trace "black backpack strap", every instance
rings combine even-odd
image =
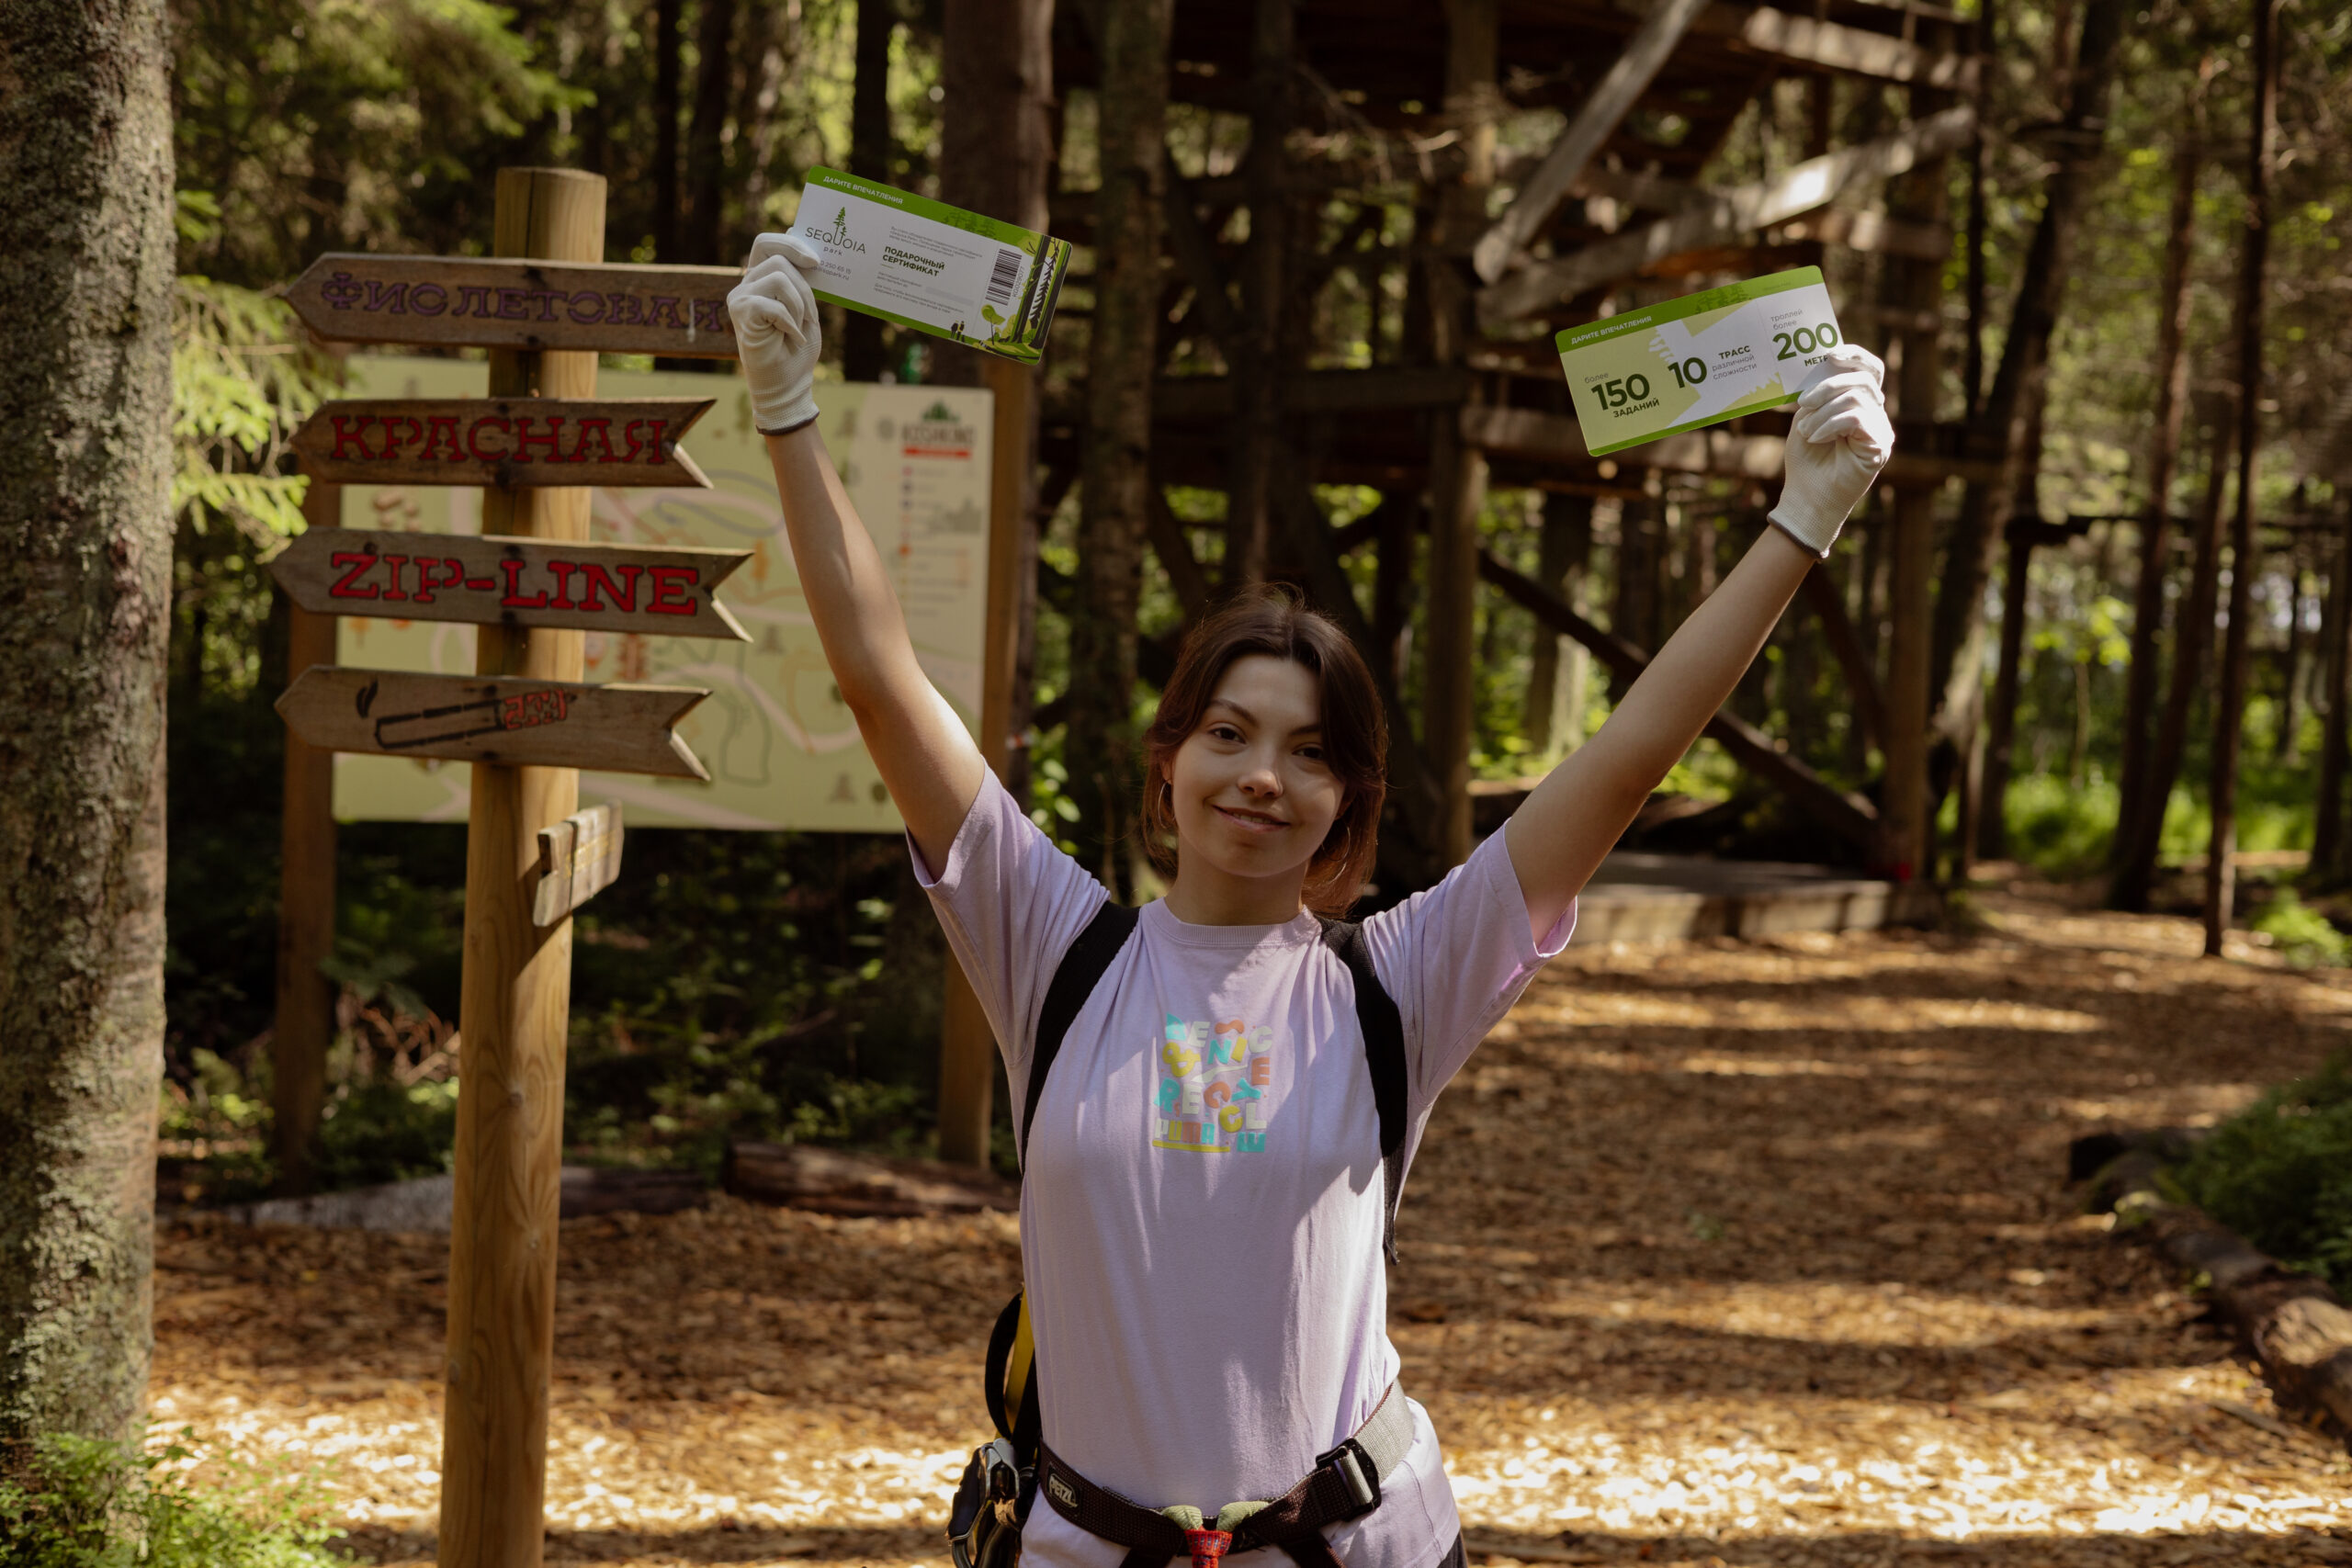
[[[1400,1197],[1408,1124],[1408,1078],[1400,1011],[1377,976],[1361,922],[1325,919],[1322,922],[1324,942],[1346,966],[1353,982],[1355,1008],[1375,1096],[1384,1175],[1384,1251],[1391,1264],[1397,1260],[1394,1222]]]
[[[1058,964],[1042,1005],[1027,1077],[1020,1122],[1019,1152],[1025,1165],[1031,1127],[1046,1077],[1070,1024],[1136,927],[1140,910],[1108,899],[1079,934]]]

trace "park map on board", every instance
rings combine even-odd
[[[711,781],[582,773],[582,803],[624,802],[631,825],[894,832],[900,823],[825,665],[792,563],[770,468],[739,378],[690,373],[604,371],[598,388],[605,398],[718,397],[684,443],[712,487],[594,491],[590,537],[601,543],[749,548],[752,558],[728,580],[724,600],[749,633],[749,642],[586,632],[584,680],[706,686],[714,694],[678,724],[677,732],[709,766]],[[977,728],[985,614],[991,395],[976,389],[835,384],[820,386],[820,434],[893,575],[923,668],[968,727]],[[465,821],[470,768],[462,763],[343,753],[335,759],[334,814],[343,820]],[[376,669],[472,674],[475,628],[458,624],[345,618],[339,623],[338,663]],[[480,491],[459,488],[349,485],[343,493],[345,527],[479,533]],[[487,385],[481,362],[367,355],[352,360],[352,398],[481,397]]]

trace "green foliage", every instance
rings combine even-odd
[[[2268,936],[2277,949],[2292,964],[2301,968],[2321,965],[2342,966],[2352,959],[2352,943],[2319,911],[2302,904],[2292,888],[2280,888],[2250,923],[2252,931]]]
[[[232,1469],[219,1482],[200,1486],[183,1469],[192,1454],[177,1443],[160,1450],[67,1436],[39,1438],[22,1473],[0,1475],[0,1568],[339,1568],[349,1560],[324,1548],[344,1532],[323,1523],[316,1487],[309,1476],[247,1467]]]
[[[292,432],[343,380],[337,366],[306,343],[291,310],[283,300],[200,276],[184,276],[175,282],[173,327],[174,435],[177,455],[172,498],[175,513],[198,534],[213,521],[225,521],[264,546],[301,530],[300,502],[308,481],[282,470]]]
[[[2325,1276],[2339,1293],[2352,1297],[2352,1053],[2338,1053],[2312,1077],[2278,1088],[2213,1131],[2179,1172],[2183,1188],[2207,1213],[2276,1258]]]

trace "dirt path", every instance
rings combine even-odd
[[[1572,953],[1534,987],[1442,1102],[1405,1205],[1393,1324],[1411,1389],[1432,1407],[1472,1535],[1488,1561],[1760,1564],[2288,1564],[2352,1562],[2352,1461],[2319,1438],[2262,1429],[2268,1399],[2152,1261],[2070,1210],[2056,1187],[2068,1139],[2088,1129],[2205,1119],[2314,1064],[2352,1028],[2352,976],[2315,981],[2262,963],[2200,964],[2188,922],[2073,914],[2051,901],[1991,898],[1992,933],[1966,942],[1902,933]],[[566,1228],[548,1507],[551,1562],[933,1564],[952,1473],[984,1426],[975,1376],[989,1320],[1017,1274],[1009,1220],[842,1221],[724,1204],[696,1215],[580,1222]],[[443,1244],[422,1238],[235,1232],[198,1224],[166,1233],[159,1280],[157,1417],[209,1444],[325,1462],[355,1548],[381,1562],[429,1562],[437,1455]]]

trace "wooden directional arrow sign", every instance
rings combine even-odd
[[[329,254],[313,263],[288,289],[287,299],[314,333],[333,341],[617,352],[734,359],[737,351],[724,299],[742,276],[739,268],[561,263],[512,259]]]
[[[537,832],[540,858],[533,907],[533,924],[545,929],[582,905],[616,878],[620,868],[624,835],[621,807],[616,802],[592,807]]]
[[[324,482],[470,486],[709,487],[709,480],[677,443],[713,403],[709,399],[637,400],[469,399],[333,401],[323,404],[295,434],[292,443],[305,475]]]
[[[562,627],[749,641],[748,633],[715,595],[716,586],[751,557],[747,551],[694,547],[643,547],[495,536],[466,536],[322,528],[298,536],[269,564],[273,576],[302,609],[320,614],[535,627]]]
[[[671,727],[710,694],[707,689],[633,684],[594,684],[312,666],[302,673],[275,705],[291,729],[311,746],[338,751],[690,777],[708,781],[708,772]]]

